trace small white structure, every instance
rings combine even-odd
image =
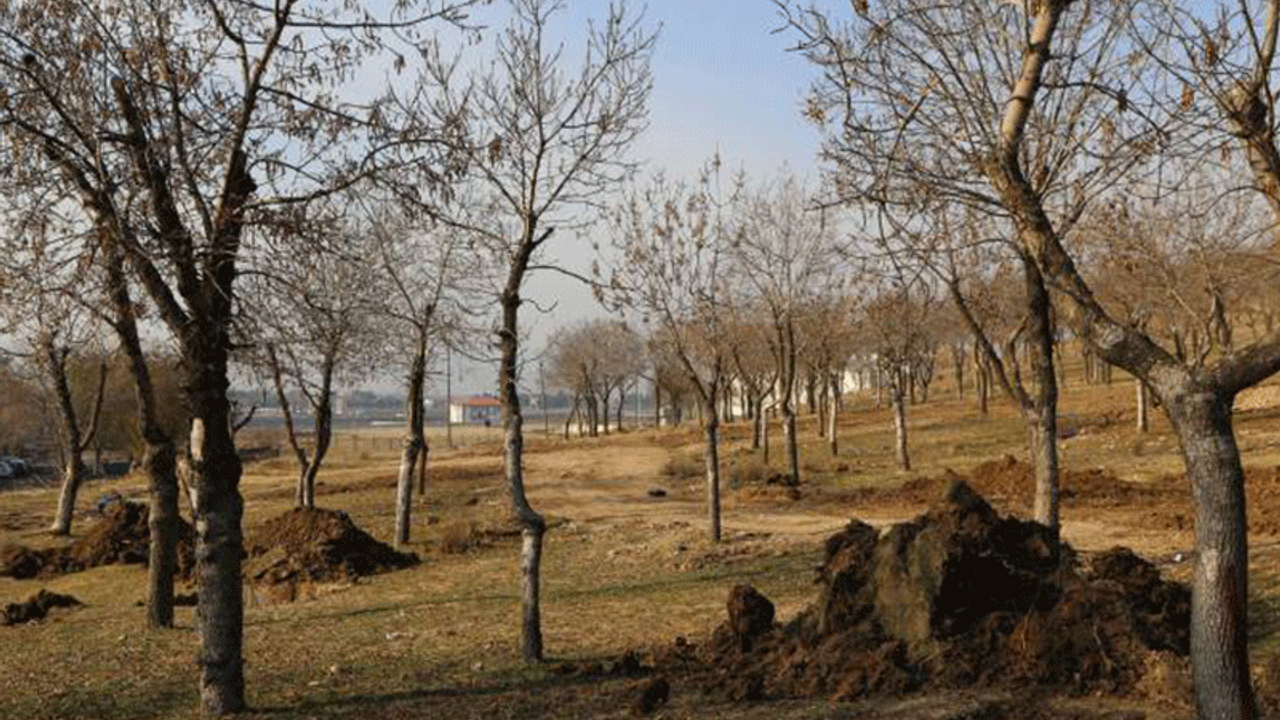
[[[500,422],[501,414],[501,403],[497,398],[490,395],[482,395],[460,398],[450,398],[449,411],[450,422],[454,424],[495,425]]]

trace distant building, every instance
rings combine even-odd
[[[487,395],[459,398],[451,398],[449,406],[449,415],[451,423],[460,424],[493,425],[500,423],[502,406],[497,398]]]

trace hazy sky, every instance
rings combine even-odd
[[[694,179],[702,166],[718,149],[727,169],[743,169],[757,178],[786,166],[799,175],[816,180],[817,131],[800,116],[801,101],[813,74],[802,57],[786,51],[791,37],[770,32],[780,24],[774,5],[768,0],[651,0],[645,15],[651,25],[662,24],[653,62],[654,84],[650,109],[650,127],[636,149],[636,158],[646,162],[645,173],[664,170],[668,176]],[[540,315],[527,305],[521,324],[530,331],[530,351],[541,350],[548,332],[560,325],[604,314],[586,289],[559,275],[546,273],[530,278],[526,293],[542,307],[556,306],[552,314]],[[591,265],[590,245],[567,235],[553,238],[548,253],[562,264],[583,272]],[[608,12],[607,2],[570,1],[555,31],[580,33],[588,18],[601,18]],[[495,369],[463,365],[460,387],[466,391],[489,391],[495,386]]]

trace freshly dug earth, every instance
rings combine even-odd
[[[63,595],[42,589],[22,603],[10,603],[5,607],[3,625],[14,625],[44,619],[53,608],[71,608],[83,605],[77,599],[69,595]]]
[[[1188,482],[1182,474],[1166,475],[1150,482],[1133,482],[1120,479],[1109,470],[1095,468],[1080,470],[1064,469],[1061,474],[1060,489],[1063,506],[1069,508],[1137,508],[1136,522],[1145,527],[1180,530],[1192,527],[1194,514]],[[1033,466],[1024,461],[1007,454],[1003,459],[985,462],[971,469],[965,478],[949,470],[939,477],[914,478],[893,489],[865,489],[854,492],[850,499],[859,502],[883,502],[927,505],[957,479],[966,479],[976,491],[1001,507],[1016,512],[1027,512],[1032,508],[1035,482]],[[1250,467],[1245,469],[1249,532],[1255,534],[1280,535],[1280,467]]]
[[[685,644],[664,661],[709,668],[705,688],[734,700],[825,695],[841,698],[900,694],[925,688],[1028,687],[1067,693],[1131,693],[1142,678],[1149,656],[1158,652],[1185,657],[1189,648],[1190,592],[1186,587],[1162,580],[1154,567],[1125,548],[1114,549],[1082,563],[1068,545],[1059,542],[1045,526],[1000,516],[965,483],[956,480],[926,514],[881,533],[856,519],[826,543],[826,559],[819,571],[820,596],[815,603],[783,627],[774,625],[772,603],[748,586],[735,588],[729,600],[729,622],[717,629],[707,647],[694,651]]]
[[[55,576],[113,564],[147,564],[149,547],[148,505],[125,501],[107,505],[100,520],[84,535],[68,546],[43,550],[35,550],[15,545],[7,545],[0,549],[0,576],[10,576],[20,579]],[[190,524],[179,518],[179,535],[178,572],[180,577],[189,578],[194,565],[193,534]]]
[[[314,508],[295,508],[249,531],[246,546],[249,557],[245,569],[246,578],[254,582],[271,585],[346,580],[415,565],[420,561],[415,554],[399,552],[375,539],[355,525],[345,512]]]

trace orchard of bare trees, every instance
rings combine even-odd
[[[68,535],[95,448],[125,453],[148,482],[150,535],[147,625],[171,629],[182,479],[196,535],[200,707],[208,717],[245,711],[242,464],[235,433],[249,418],[232,406],[232,385],[248,378],[269,390],[282,418],[297,507],[314,508],[334,434],[335,393],[367,381],[393,381],[405,396],[394,496],[395,545],[409,548],[431,485],[425,409],[445,351],[490,361],[502,414],[502,483],[520,542],[520,656],[543,661],[541,568],[548,523],[527,487],[523,399],[538,381],[570,397],[561,437],[623,434],[626,403],[648,401],[654,426],[698,422],[708,538],[723,541],[725,425],[744,423],[747,451],[794,486],[805,480],[804,446],[848,456],[839,421],[853,398],[886,410],[898,473],[912,470],[913,407],[938,399],[940,378],[981,417],[1002,400],[1016,409],[1035,476],[1033,519],[1057,535],[1061,527],[1060,392],[1068,382],[1111,382],[1114,367],[1133,385],[1137,430],[1148,433],[1157,406],[1176,434],[1196,511],[1191,649],[1199,718],[1256,718],[1250,667],[1245,473],[1231,415],[1236,396],[1280,371],[1280,310],[1275,253],[1280,212],[1280,158],[1273,79],[1280,1],[1181,4],[1167,0],[1020,0],[996,3],[856,0],[838,9],[774,0],[779,29],[813,76],[798,117],[822,136],[816,178],[784,168],[756,177],[716,151],[694,178],[647,166],[636,150],[649,122],[660,21],[621,3],[579,27],[557,0],[508,0],[496,28],[476,21],[479,0],[410,0],[379,8],[288,0],[270,7],[222,0],[74,3],[33,0],[0,4],[0,388],[0,454],[39,447],[53,459],[61,491],[50,532]],[[549,333],[538,357],[530,282],[542,274],[588,288],[600,303]],[[1080,354],[1084,377],[1067,376],[1065,353]],[[591,272],[561,261],[592,255]]]

